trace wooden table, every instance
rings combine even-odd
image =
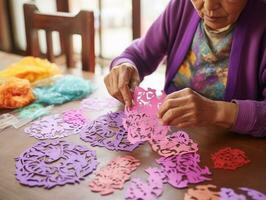
[[[195,128],[186,130],[194,141],[199,144],[199,152],[201,156],[201,166],[207,165],[213,173],[212,180],[203,184],[214,184],[221,187],[228,187],[236,189],[243,186],[252,188],[262,192],[266,193],[266,140],[253,138],[248,136],[244,136],[233,133],[214,127],[204,127],[200,128]],[[124,190],[118,191],[111,195],[103,197],[96,193],[91,192],[88,186],[89,181],[95,176],[93,174],[86,177],[80,184],[70,185],[66,185],[62,187],[58,186],[50,190],[36,187],[32,188],[21,185],[15,178],[15,158],[38,141],[36,139],[25,134],[22,127],[18,129],[10,128],[0,133],[0,200],[94,200],[119,200],[123,199]],[[133,173],[131,177],[138,177],[144,180],[148,179],[144,169],[156,165],[154,160],[159,157],[147,144],[143,145],[131,153],[110,151],[104,148],[92,147],[87,143],[83,142],[78,135],[73,135],[62,139],[64,140],[83,145],[91,149],[96,150],[98,160],[100,163],[98,169],[117,156],[130,154],[141,161],[141,166]],[[239,148],[246,152],[248,157],[251,161],[251,163],[234,171],[230,171],[214,169],[210,156],[222,147],[228,147]],[[158,199],[165,200],[182,200],[187,189],[176,189],[165,183],[163,195]],[[94,80],[99,84],[96,92],[92,96],[102,97],[108,95],[102,81],[102,75],[98,74]],[[17,61],[20,57],[0,52],[0,62],[2,66]],[[57,113],[72,108],[79,108],[80,101],[74,101],[55,108],[52,113]],[[100,112],[89,112],[88,116],[93,119],[111,110],[107,109]],[[85,77],[93,78],[94,77],[85,73]],[[119,106],[112,110],[115,111],[119,109]],[[125,185],[127,188],[128,182]]]

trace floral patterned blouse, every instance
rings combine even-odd
[[[185,60],[179,68],[171,84],[178,90],[188,87],[208,98],[216,100],[222,100],[224,97],[225,89],[227,81],[228,67],[229,63],[228,63],[232,40],[233,26],[229,26],[225,28],[215,31],[209,30],[204,24],[202,20],[198,26],[194,36],[192,44],[190,50],[187,55]]]

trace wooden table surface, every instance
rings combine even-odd
[[[200,128],[186,129],[190,136],[199,146],[199,151],[201,158],[201,166],[207,165],[213,173],[212,180],[202,184],[213,184],[222,187],[227,187],[235,189],[239,187],[249,187],[257,190],[266,193],[266,139],[258,139],[248,136],[244,136],[214,127],[202,127]],[[38,140],[25,134],[23,130],[25,126],[18,129],[10,128],[0,132],[0,200],[102,200],[121,200],[126,189],[117,191],[113,195],[104,196],[91,192],[88,186],[89,181],[94,177],[94,174],[88,176],[78,184],[72,185],[58,186],[50,190],[37,187],[29,187],[21,185],[15,178],[15,158],[28,148],[35,144]],[[96,150],[97,158],[100,163],[98,169],[114,158],[121,155],[132,155],[141,161],[141,164],[136,171],[132,173],[131,177],[138,177],[144,180],[147,180],[147,175],[143,170],[151,166],[156,166],[155,161],[159,156],[153,152],[148,144],[142,145],[131,153],[123,152],[110,151],[104,148],[92,147],[87,143],[83,142],[78,135],[73,135],[62,139],[65,140],[86,146],[91,149]],[[242,149],[247,155],[251,162],[245,166],[234,171],[230,171],[218,169],[214,169],[210,156],[219,149],[225,147],[230,147]],[[165,200],[182,200],[187,189],[176,189],[165,183],[163,195],[158,199]],[[107,92],[103,84],[102,75],[99,74],[94,76],[84,73],[86,78],[93,78],[98,85],[98,90],[91,96],[100,97],[108,96]],[[14,62],[18,61],[21,57],[0,52],[0,63],[1,67]],[[78,108],[81,101],[74,101],[54,108],[52,113],[58,113],[71,108]],[[103,110],[99,112],[88,111],[88,115],[92,120],[110,111],[117,111],[121,105],[116,108]],[[128,182],[125,185],[127,188]]]

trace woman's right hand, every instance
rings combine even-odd
[[[104,78],[104,81],[107,89],[110,95],[114,97],[125,104],[125,106],[130,107],[132,106],[132,97],[131,90],[135,88],[140,82],[140,78],[137,70],[132,64],[128,63],[123,63],[121,64],[116,66],[112,68],[108,75]]]

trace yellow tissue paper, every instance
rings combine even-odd
[[[41,80],[58,74],[62,74],[59,68],[56,64],[52,63],[45,59],[42,59],[34,57],[29,56],[24,58],[17,63],[12,64],[5,69],[0,71],[0,78],[15,77],[28,80],[32,83],[38,80]]]

